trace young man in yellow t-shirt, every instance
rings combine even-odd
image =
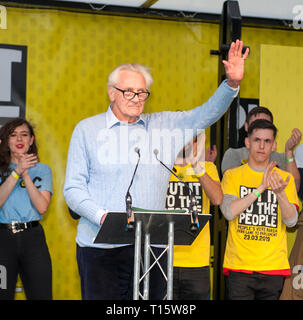
[[[244,299],[278,299],[282,289],[285,276],[290,275],[287,248],[286,226],[291,227],[295,225],[297,221],[298,198],[293,176],[289,173],[275,167],[276,163],[270,161],[270,155],[276,146],[275,140],[277,129],[271,122],[263,119],[257,119],[248,127],[248,137],[244,140],[249,152],[248,162],[242,166],[227,170],[224,174],[222,182],[224,197],[221,207],[222,213],[229,222],[229,227],[223,266],[223,271],[227,278],[227,291],[229,298],[233,300]]]
[[[210,228],[208,222],[191,245],[174,245],[174,252],[173,300],[204,300],[209,299],[210,295]],[[211,162],[200,161],[204,158],[204,148],[205,136],[200,134],[197,144],[197,137],[193,139],[192,149],[174,165],[174,172],[191,188],[195,195],[197,202],[197,207],[198,213],[209,213],[210,207],[210,202],[215,205],[219,205],[222,201],[223,195],[216,166]],[[169,183],[166,201],[166,209],[186,209],[189,205],[189,192],[176,177],[172,175]]]

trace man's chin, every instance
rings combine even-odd
[[[128,116],[132,118],[136,118],[136,119],[142,114],[142,110],[141,109],[139,110],[134,110],[133,112],[129,112]]]

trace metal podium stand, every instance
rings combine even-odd
[[[125,212],[109,212],[100,230],[95,239],[94,243],[131,244],[135,244],[134,261],[134,278],[133,299],[137,301],[140,297],[144,300],[149,300],[149,273],[152,268],[158,266],[167,282],[167,294],[164,299],[173,300],[173,249],[174,245],[190,245],[198,235],[210,218],[210,214],[198,214],[199,228],[196,232],[190,230],[191,220],[191,215],[182,210],[165,210],[161,211],[138,209],[140,208],[133,208],[135,230],[126,230],[127,222],[127,216]],[[164,245],[164,251],[156,258],[152,250],[152,245]],[[167,273],[165,273],[158,261],[167,251]],[[144,236],[144,263],[141,255],[141,245]],[[154,257],[155,261],[150,266],[150,252]],[[143,294],[140,293],[140,282],[143,281]],[[143,265],[143,274],[140,279],[140,265]]]

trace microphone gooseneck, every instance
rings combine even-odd
[[[187,187],[185,188],[188,188],[190,192],[191,195],[192,191],[192,190],[187,186],[183,180],[182,180],[169,168],[159,159],[157,155],[158,155],[159,152],[158,149],[154,149],[154,153],[157,160],[171,173],[181,182]]]
[[[140,154],[140,150],[137,146],[134,150],[138,155],[138,158],[137,162],[132,178],[125,197],[126,209],[127,217],[127,221],[126,230],[131,229],[133,229],[133,221],[132,202],[132,198],[130,193],[130,189],[133,183],[134,178],[136,174],[137,169],[139,164],[141,155]]]

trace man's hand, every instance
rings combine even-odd
[[[261,193],[263,193],[270,185],[270,180],[271,172],[276,165],[277,163],[274,161],[273,161],[268,164],[264,173],[261,185],[256,189]]]
[[[275,169],[271,174],[269,178],[269,185],[275,194],[278,195],[285,189],[289,182],[290,178],[288,175],[285,181],[283,179]]]
[[[107,217],[107,213],[103,214],[103,215],[101,219],[100,224],[101,226],[103,224],[106,217]]]
[[[249,49],[248,47],[242,57],[243,41],[237,40],[235,41],[237,42],[232,42],[228,54],[228,61],[224,60],[222,61],[225,67],[225,70],[227,78],[227,83],[230,87],[235,88],[237,88],[240,84],[241,80],[243,79],[244,73],[244,61],[247,57],[249,53]]]
[[[286,154],[290,151],[293,152],[294,147],[300,142],[302,135],[301,131],[297,128],[294,128],[290,137],[287,141],[285,145],[285,150],[286,156],[290,157]]]
[[[205,162],[205,134],[203,133],[195,139],[194,139],[186,146],[187,148],[185,154],[185,158],[186,162],[191,164],[193,168],[200,162]]]

